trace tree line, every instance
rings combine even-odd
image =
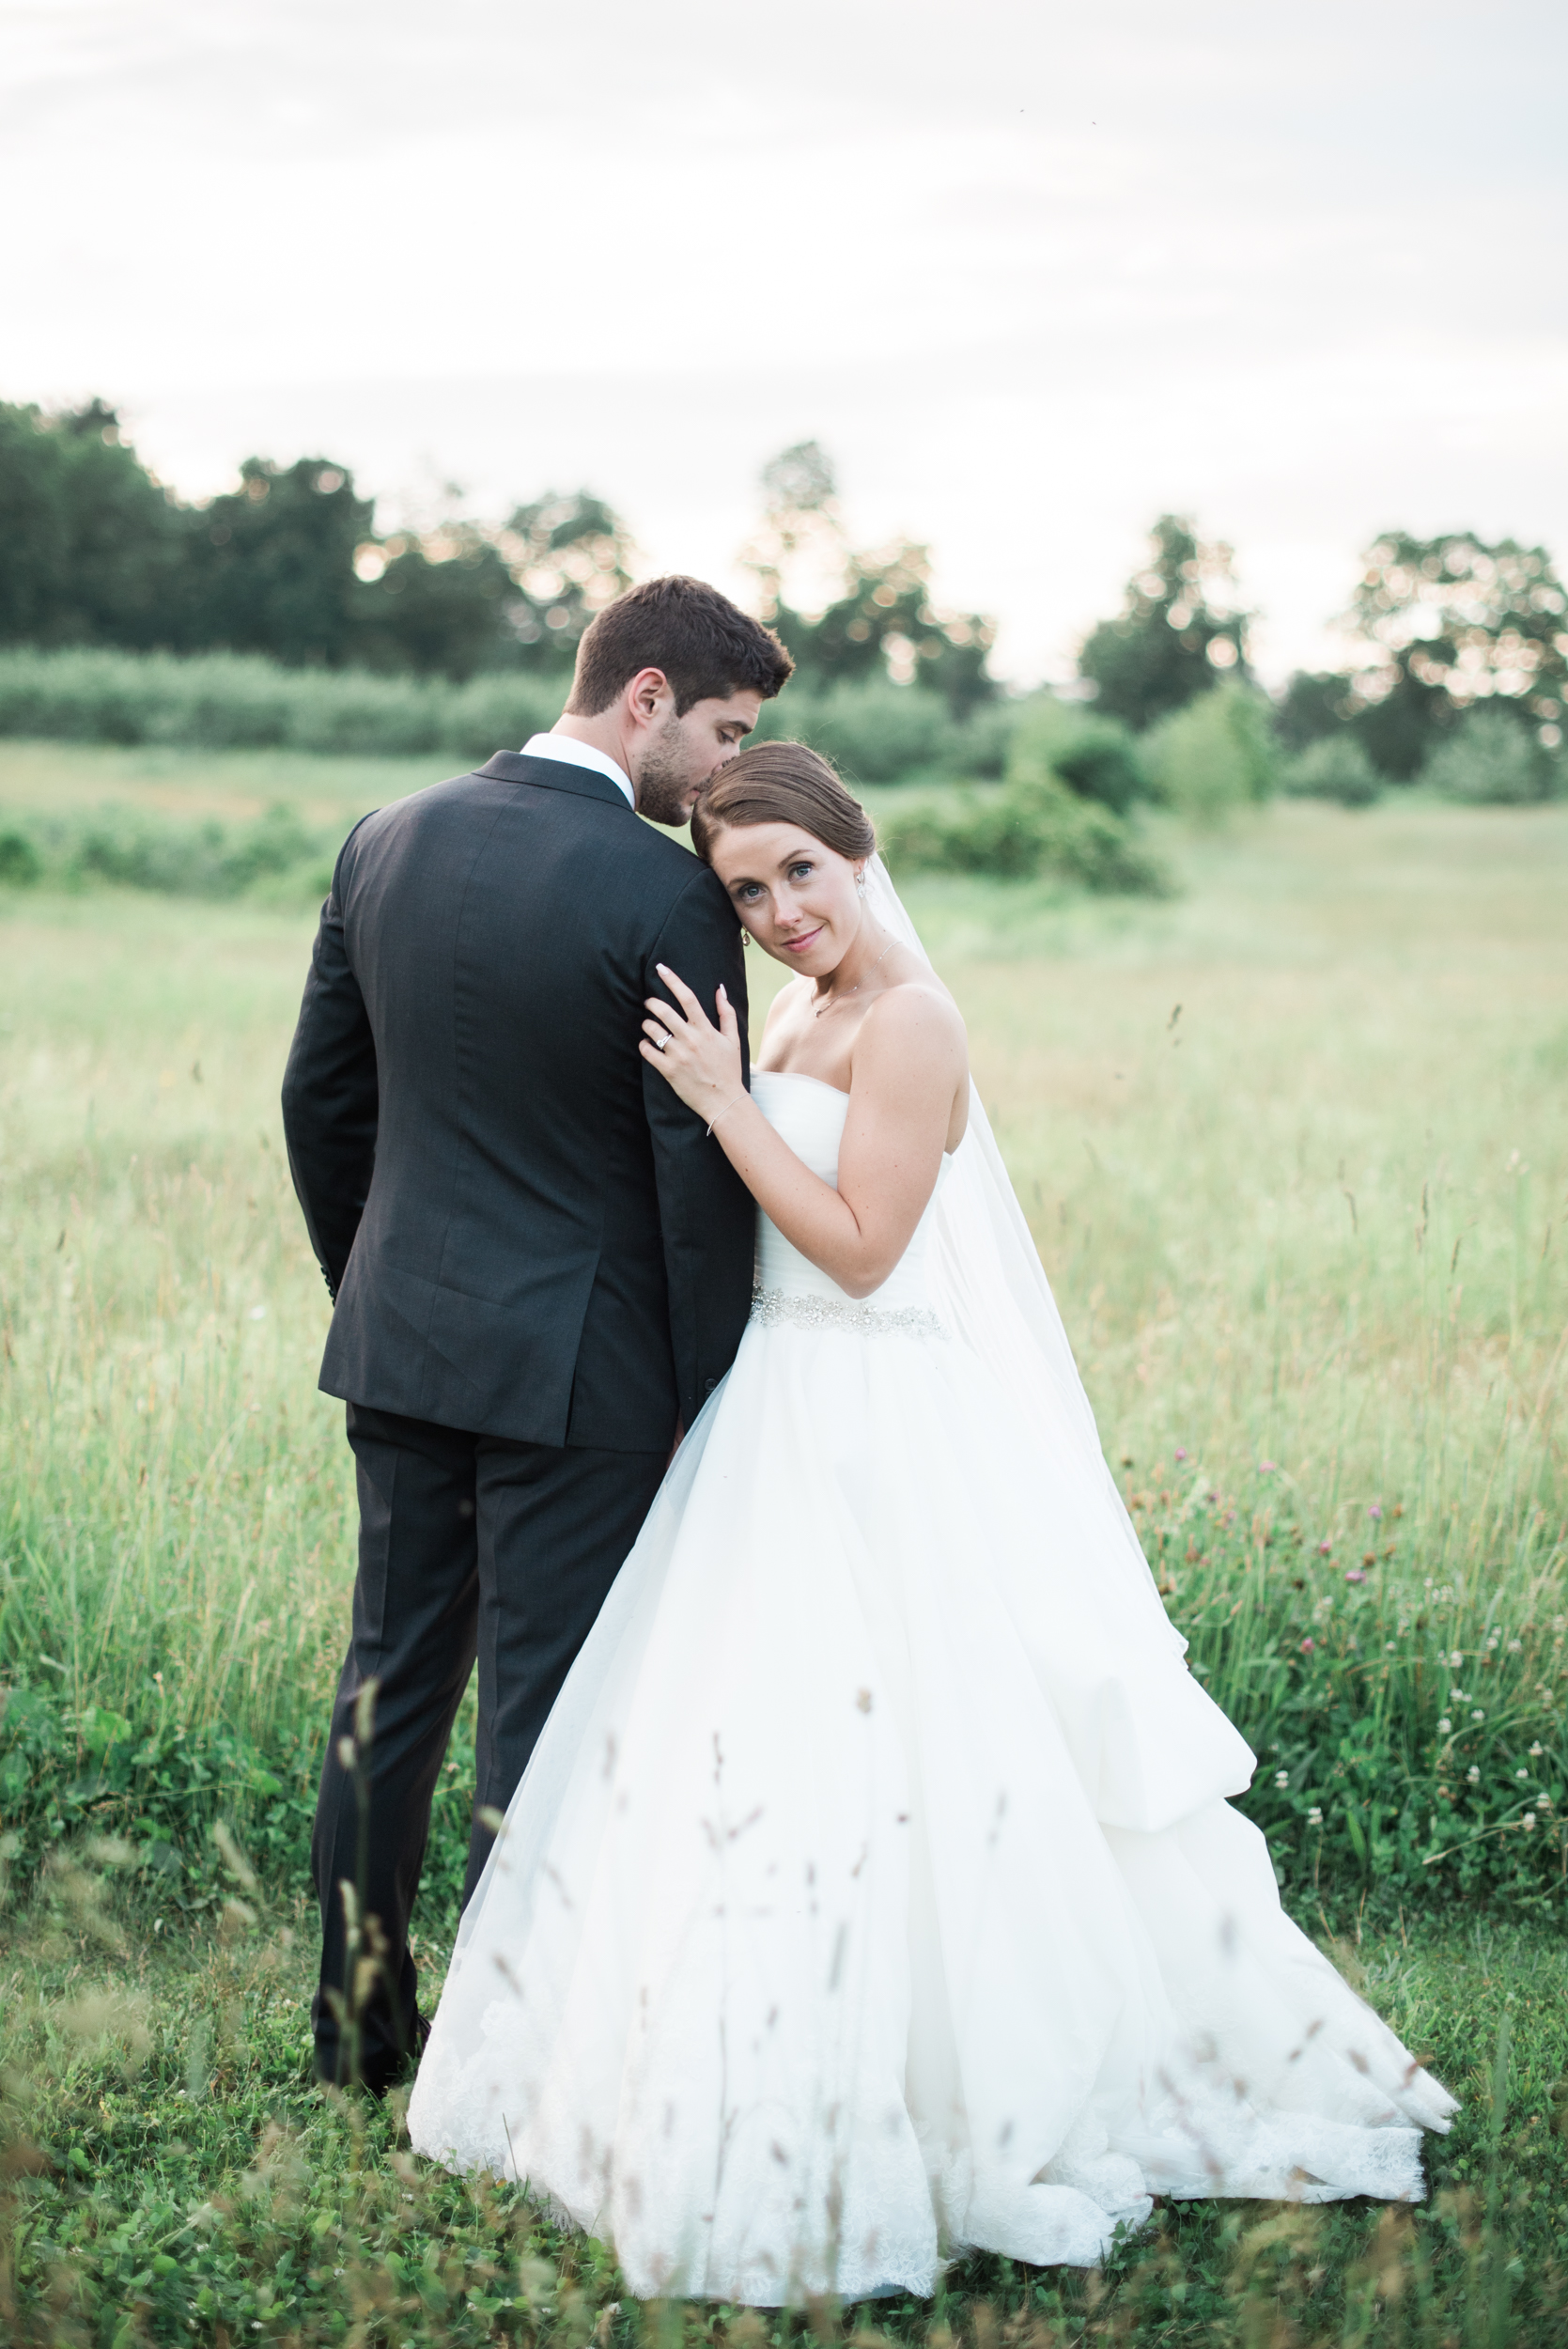
[[[113,408],[98,398],[63,412],[0,404],[0,645],[260,653],[286,664],[463,679],[507,670],[566,677],[592,615],[631,582],[632,541],[621,517],[591,490],[546,494],[494,523],[453,515],[427,530],[381,533],[347,464],[326,458],[246,458],[235,488],[201,504],[184,502],[140,461]],[[1519,728],[1508,754],[1557,766],[1568,685],[1568,599],[1545,549],[1458,531],[1425,539],[1392,529],[1371,543],[1343,625],[1346,651],[1340,669],[1295,675],[1271,707],[1271,727],[1285,753],[1315,755],[1328,794],[1353,800],[1421,773],[1467,716],[1481,709]],[[988,666],[996,623],[986,614],[940,610],[932,599],[929,549],[912,540],[857,548],[844,525],[831,461],[815,441],[785,449],[764,469],[762,521],[742,558],[757,582],[757,605],[796,654],[801,685],[815,692],[891,679],[939,693],[960,722],[1000,691]],[[1155,523],[1147,559],[1127,584],[1120,612],[1090,630],[1079,653],[1077,692],[1096,712],[1141,737],[1218,687],[1254,692],[1249,626],[1228,547],[1202,539],[1192,519],[1166,514]]]
[[[495,523],[452,516],[427,531],[380,534],[347,464],[328,458],[246,458],[236,488],[199,505],[184,502],[140,461],[113,408],[98,398],[74,411],[0,405],[0,644],[259,653],[292,666],[355,667],[458,680],[506,669],[569,675],[579,639],[598,610],[630,584],[631,537],[619,515],[592,491],[545,495]],[[768,617],[785,632],[802,679],[819,691],[893,674],[942,692],[956,715],[997,691],[986,661],[995,629],[983,615],[939,614],[929,599],[929,551],[907,539],[875,552],[854,549],[842,530],[828,460],[810,443],[768,468],[764,521],[750,555]],[[787,602],[791,554],[809,532],[827,538],[837,553],[837,590],[809,616]]]

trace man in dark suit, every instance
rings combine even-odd
[[[584,632],[567,708],[553,732],[364,819],[344,845],[325,906],[284,1085],[284,1119],[296,1192],[334,1306],[320,1385],[347,1401],[362,1520],[352,1629],[322,1771],[312,1855],[323,1921],[322,1976],[313,2015],[318,2072],[383,2089],[424,2037],[407,1937],[437,1775],[475,1657],[478,1664],[477,1792],[466,1891],[473,1892],[492,1839],[485,1819],[508,1804],[551,1704],[654,1497],[672,1447],[730,1365],[750,1307],[754,1210],[719,1145],[638,1053],[644,1005],[666,962],[712,1007],[722,981],[744,1021],[745,988],[736,916],[708,868],[637,817],[683,826],[700,790],[736,749],[792,668],[778,640],[708,586],[666,577],[619,598]]]

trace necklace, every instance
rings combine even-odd
[[[881,955],[861,979],[844,990],[842,996],[831,991],[827,1002],[814,1011],[814,1017],[819,1019],[834,1007],[839,1002],[860,990],[879,967],[897,941],[891,937]]]

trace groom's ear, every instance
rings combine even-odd
[[[636,723],[648,725],[666,704],[673,706],[675,695],[664,671],[651,666],[636,672],[624,690],[624,697],[629,716]]]

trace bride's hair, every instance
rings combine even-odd
[[[714,840],[721,831],[780,822],[794,823],[846,858],[866,858],[876,849],[876,833],[871,820],[829,763],[805,744],[775,739],[748,748],[721,769],[715,782],[699,797],[691,817],[692,841],[699,856],[710,862]]]

